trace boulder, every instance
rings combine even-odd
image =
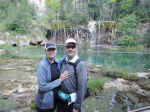
[[[137,82],[137,83],[141,88],[146,90],[150,90],[150,79],[139,79]]]

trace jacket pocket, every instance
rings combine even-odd
[[[42,107],[47,107],[51,109],[55,108],[54,107],[54,98],[53,91],[51,91],[44,93],[43,96],[41,104],[42,104]]]

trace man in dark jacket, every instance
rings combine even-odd
[[[69,76],[69,78],[62,82],[61,87],[61,88],[58,94],[61,100],[62,101],[58,104],[58,108],[57,112],[81,112],[81,109],[83,101],[85,96],[85,92],[87,91],[87,69],[85,63],[79,59],[77,52],[77,45],[76,40],[75,40],[71,38],[69,39],[67,39],[65,43],[66,53],[67,56],[66,56],[62,59],[60,69],[61,69],[61,73],[68,72]],[[64,98],[64,101],[62,96],[66,96],[68,95],[71,97],[67,97],[70,99],[65,100]]]

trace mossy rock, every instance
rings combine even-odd
[[[112,31],[112,28],[113,30],[116,26],[116,22],[114,21],[103,21],[105,22],[101,22],[100,25],[100,29],[104,30],[108,29],[108,30]],[[96,24],[97,27],[99,27],[99,24]]]

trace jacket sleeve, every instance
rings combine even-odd
[[[45,68],[40,64],[38,65],[37,74],[38,82],[39,90],[42,92],[46,92],[51,90],[57,87],[61,84],[61,80],[59,79],[57,79],[51,82],[47,82],[47,78],[46,80],[47,76],[47,73]]]
[[[77,74],[76,73],[77,77],[77,99],[73,106],[75,109],[80,110],[85,96],[85,92],[87,91],[85,91],[87,87],[87,69],[85,63],[81,62],[80,61],[79,65],[78,65],[76,70]]]

